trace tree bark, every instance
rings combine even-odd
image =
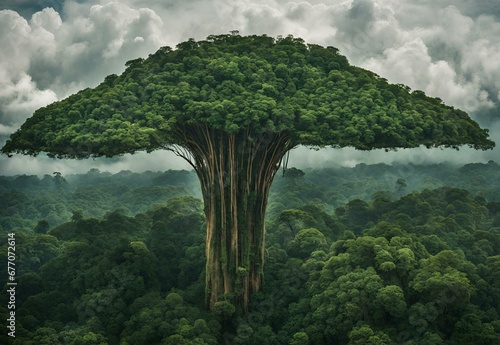
[[[286,134],[255,134],[249,130],[239,134],[229,134],[206,126],[190,128],[178,133],[186,144],[175,152],[190,162],[198,174],[202,190],[207,224],[206,239],[206,304],[212,309],[217,301],[226,300],[247,310],[250,295],[261,288],[263,276],[265,240],[265,215],[269,191],[274,177],[285,153],[295,146]]]

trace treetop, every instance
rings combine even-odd
[[[3,154],[19,153],[33,155],[44,152],[53,157],[85,158],[92,156],[112,156],[144,150],[149,151],[176,146],[183,147],[186,136],[195,137],[202,129],[225,135],[230,134],[245,135],[250,139],[269,134],[283,133],[293,144],[314,147],[354,147],[361,150],[407,148],[423,145],[427,147],[457,147],[464,145],[483,150],[493,148],[495,143],[488,139],[488,129],[483,129],[463,111],[444,104],[440,99],[428,97],[421,91],[411,91],[407,86],[391,83],[374,73],[352,65],[334,48],[305,43],[302,39],[292,37],[242,36],[232,35],[212,35],[201,41],[189,40],[178,44],[176,48],[163,47],[145,59],[140,58],[126,62],[127,69],[119,76],[110,74],[98,87],[85,89],[67,98],[39,109],[13,134],[2,149]]]

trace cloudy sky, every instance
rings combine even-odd
[[[241,34],[294,35],[313,43],[336,46],[354,64],[371,70],[395,83],[402,83],[442,99],[448,104],[464,109],[484,127],[489,127],[491,136],[500,144],[500,7],[497,0],[320,0],[298,1],[276,0],[129,0],[112,2],[107,0],[1,0],[0,8],[0,145],[38,108],[72,94],[83,88],[97,86],[107,74],[123,72],[126,61],[139,57],[146,57],[165,44],[172,47],[188,38],[203,39],[212,34],[228,33],[232,30],[239,30]],[[128,169],[134,171],[159,171],[189,166],[165,151],[149,154],[135,154],[109,160],[53,160],[46,157],[0,157],[0,175],[20,174],[83,173],[92,168],[113,172]],[[310,152],[300,148],[292,152],[290,164],[301,167],[339,164],[351,166],[361,162],[370,163],[399,161],[419,163],[453,161],[458,163],[500,161],[500,148],[486,153],[463,148],[459,151],[414,149],[386,153],[382,151],[360,152],[350,149]]]

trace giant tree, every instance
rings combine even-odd
[[[219,301],[228,300],[246,308],[250,294],[261,287],[264,260],[265,214],[268,194],[274,176],[287,153],[296,146],[303,145],[313,148],[332,147],[353,147],[361,150],[407,148],[423,145],[427,147],[458,147],[465,144],[477,149],[491,149],[495,144],[488,139],[488,131],[479,127],[465,112],[443,104],[441,100],[428,97],[421,91],[412,91],[403,85],[393,85],[372,72],[350,65],[336,48],[313,45],[291,36],[275,39],[267,36],[210,35],[205,41],[187,40],[174,49],[163,47],[147,58],[128,61],[126,70],[119,76],[110,75],[99,85],[37,110],[10,138],[2,149],[5,154],[19,153],[33,155],[45,151],[50,157],[65,158],[109,157],[144,150],[168,149],[189,162],[197,173],[201,184],[206,218],[206,280],[207,302],[211,308]]]

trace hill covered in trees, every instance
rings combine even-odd
[[[17,270],[16,339],[2,335],[1,344],[363,344],[500,344],[500,166],[494,162],[458,167],[450,165],[359,165],[353,168],[310,169],[302,171],[292,168],[276,177],[270,195],[267,216],[266,259],[264,288],[252,297],[248,313],[243,313],[228,302],[219,302],[212,312],[204,307],[205,223],[201,194],[195,173],[186,171],[148,172],[140,174],[124,171],[114,175],[93,170],[81,175],[61,175],[0,177],[0,199],[1,253],[6,258],[8,232],[16,232]],[[1,299],[7,301],[6,277],[3,273]],[[1,318],[7,319],[6,303],[0,305]]]

